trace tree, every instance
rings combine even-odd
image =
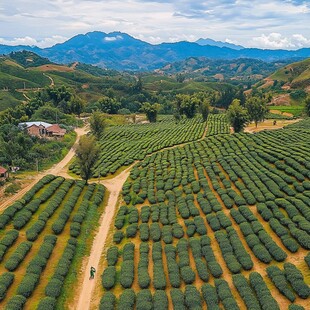
[[[116,99],[105,96],[101,98],[100,98],[97,105],[101,111],[110,114],[117,114],[118,110],[121,108],[121,104]]]
[[[227,116],[230,123],[233,128],[235,133],[241,132],[244,128],[246,124],[248,121],[248,117],[247,110],[241,106],[240,101],[241,100],[235,99],[234,99],[227,111]]]
[[[176,108],[182,116],[183,113],[187,118],[192,118],[195,116],[196,112],[196,108],[199,100],[193,96],[181,94],[177,94],[175,98],[175,102]]]
[[[90,125],[91,133],[99,140],[105,128],[105,124],[104,119],[101,113],[99,112],[94,112],[90,118]]]
[[[78,145],[75,152],[76,152],[77,160],[80,167],[81,176],[86,182],[87,184],[88,180],[92,177],[92,169],[98,157],[99,153],[99,147],[97,146],[95,137],[83,136],[82,136],[79,141]]]
[[[205,98],[200,104],[200,111],[202,115],[203,119],[203,121],[206,121],[208,117],[210,110],[210,104],[209,100]]]
[[[310,96],[309,94],[305,100],[305,105],[306,115],[310,117]]]
[[[159,110],[161,106],[157,103],[153,104],[148,103],[150,102],[146,102],[142,105],[141,109],[146,115],[148,120],[152,123],[157,121],[157,115]]]
[[[257,127],[258,122],[262,121],[264,120],[267,113],[268,113],[268,109],[265,103],[260,100],[259,98],[255,97],[250,97],[246,102],[246,108],[248,112],[249,120],[255,122],[255,126]]]

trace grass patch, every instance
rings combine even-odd
[[[301,116],[303,114],[304,108],[303,106],[269,106],[267,107],[271,110],[275,110],[280,111],[283,113],[290,113],[297,117]]]

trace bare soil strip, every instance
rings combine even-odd
[[[121,191],[124,183],[128,177],[132,166],[131,166],[113,179],[105,180],[101,183],[106,187],[110,194],[107,205],[105,211],[100,220],[100,225],[99,230],[94,239],[87,265],[85,270],[81,270],[81,273],[84,273],[84,277],[79,299],[78,304],[74,309],[79,310],[84,310],[89,309],[92,299],[92,293],[94,289],[96,281],[89,279],[89,273],[91,266],[96,268],[98,270],[99,261],[103,251],[108,234],[109,230],[116,208],[118,204],[118,198]]]

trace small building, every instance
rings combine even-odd
[[[19,127],[25,129],[29,135],[38,137],[42,138],[43,137],[62,137],[66,134],[66,130],[61,128],[58,124],[51,124],[44,122],[37,121],[35,122],[29,122],[21,123],[20,122]]]
[[[0,180],[6,180],[9,176],[8,170],[1,166],[0,167]]]
[[[62,137],[66,134],[66,130],[61,128],[59,125],[60,124],[54,124],[46,128],[46,133],[48,136],[55,137]]]
[[[34,124],[26,128],[28,134],[32,136],[34,136],[41,137],[46,135],[47,134],[46,131],[45,127],[42,124],[38,125]]]

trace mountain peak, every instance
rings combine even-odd
[[[214,39],[207,38],[205,39],[201,38],[194,42],[196,43],[203,46],[208,45],[220,47],[225,47],[230,48],[235,50],[239,50],[244,49],[244,47],[240,45],[234,45],[236,44],[226,42],[218,41],[212,40]]]

